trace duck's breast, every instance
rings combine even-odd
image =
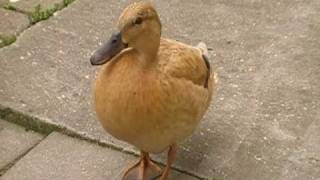
[[[179,142],[184,139],[193,132],[206,109],[210,94],[207,89],[193,83],[192,81],[181,78],[172,77],[167,73],[159,72],[159,70],[141,70],[132,59],[122,58],[115,63],[111,63],[105,66],[101,69],[96,81],[95,92],[95,102],[97,115],[104,128],[113,136],[134,145],[140,149],[149,152],[160,152],[173,143]]]

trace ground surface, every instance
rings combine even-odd
[[[162,20],[164,36],[195,45],[200,41],[206,42],[211,49],[210,60],[219,75],[220,82],[217,95],[208,112],[195,134],[181,146],[175,167],[185,174],[191,174],[193,178],[206,177],[218,179],[243,179],[247,180],[264,179],[278,179],[299,180],[320,179],[320,1],[316,0],[305,1],[295,0],[276,1],[242,0],[212,1],[186,0],[162,1],[154,1]],[[76,139],[54,132],[43,140],[24,156],[14,160],[14,165],[3,173],[2,179],[21,179],[26,172],[36,172],[25,176],[31,179],[37,176],[54,179],[65,177],[72,179],[89,179],[96,174],[96,179],[116,176],[123,168],[124,162],[132,160],[133,156],[115,151],[133,152],[132,147],[111,137],[105,133],[97,121],[92,106],[91,88],[96,69],[90,66],[89,59],[91,54],[112,32],[118,16],[129,1],[77,0],[47,20],[28,27],[24,25],[24,12],[10,10],[19,18],[11,18],[11,22],[22,19],[7,26],[0,26],[1,32],[14,32],[17,36],[17,41],[10,45],[0,49],[0,111],[4,119],[9,120],[38,129],[50,129],[42,132],[48,134],[53,130],[75,135]],[[73,143],[82,150],[75,155],[65,150]],[[45,169],[55,169],[58,173],[40,175]],[[30,12],[30,7],[21,3],[20,9]],[[61,167],[70,167],[70,163],[77,165],[69,171]],[[29,117],[25,119],[17,116],[17,111]],[[89,155],[93,158],[82,166],[80,161],[86,161]],[[69,159],[66,163],[59,166],[60,159]],[[102,161],[118,162],[109,166]],[[173,179],[187,179],[180,174]],[[98,142],[104,146],[92,145],[91,141]],[[53,4],[39,1],[45,7]],[[78,137],[91,140],[90,142],[79,140]],[[49,160],[46,154],[57,158]],[[62,143],[56,145],[57,138]],[[164,157],[156,157],[162,162]],[[113,150],[104,147],[111,145]],[[37,166],[29,165],[36,161]],[[16,111],[11,113],[7,108]],[[83,174],[81,166],[86,170]]]

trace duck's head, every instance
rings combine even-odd
[[[118,24],[118,32],[114,33],[109,40],[109,41],[102,45],[93,55],[90,60],[92,65],[100,65],[104,64],[123,51],[127,49],[131,49],[136,51],[142,58],[149,59],[154,59],[157,53],[159,46],[160,42],[161,30],[161,25],[159,17],[157,13],[151,3],[147,2],[141,2],[137,3],[134,3],[130,5],[124,10],[119,19]]]

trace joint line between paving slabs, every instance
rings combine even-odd
[[[0,46],[0,48],[2,48],[8,46],[9,46],[14,43],[21,34],[28,29],[39,22],[47,20],[57,12],[62,10],[66,8],[76,0],[61,0],[61,2],[54,5],[54,7],[43,9],[41,8],[41,4],[39,4],[36,6],[35,6],[33,10],[29,12],[22,9],[16,7],[12,4],[10,2],[6,5],[2,7],[0,7],[1,8],[18,13],[23,14],[27,16],[29,20],[29,23],[27,27],[18,32],[14,35],[14,41],[4,45],[5,46]]]
[[[89,136],[85,134],[82,134],[73,130],[70,128],[55,124],[42,121],[39,118],[30,116],[10,108],[4,107],[0,105],[0,118],[4,120],[24,127],[34,131],[45,135],[46,136],[55,131],[69,136],[75,138],[99,145],[100,146],[105,147],[131,155],[138,157],[140,155],[135,152],[130,150],[128,150],[111,143],[103,142],[99,141],[99,140]],[[192,172],[190,172],[174,166],[172,166],[172,169],[177,171],[178,172],[191,176],[198,179],[207,179],[205,178]],[[156,162],[162,165],[166,165],[164,163],[157,161]]]
[[[1,169],[0,170],[0,178],[3,175],[12,167],[21,159],[27,154],[40,143],[47,137],[47,136],[48,135],[44,136],[41,140],[37,142],[32,146],[29,148],[24,152],[17,157],[13,160],[7,164]]]

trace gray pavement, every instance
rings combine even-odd
[[[82,180],[87,180],[91,179],[98,180],[121,180],[122,174],[130,164],[134,164],[137,159],[132,156],[108,148],[104,148],[96,144],[89,143],[85,141],[73,138],[57,133],[52,133],[18,162],[5,174],[1,178],[1,180]],[[171,177],[172,179],[181,180],[197,180],[189,176],[174,172]]]
[[[17,35],[29,26],[29,20],[27,16],[23,14],[14,12],[9,10],[3,9],[0,8],[0,15],[1,19],[0,24],[0,35]]]
[[[9,168],[21,157],[42,140],[43,136],[42,135],[32,131],[28,131],[24,128],[18,126],[7,122],[0,119],[0,175],[3,173]]]
[[[8,0],[0,0],[0,7],[4,6],[5,5],[10,1]]]
[[[211,1],[189,0],[155,1],[162,21],[164,36],[193,44],[204,40],[212,50],[210,59],[219,74],[220,82],[217,96],[204,119],[194,135],[181,146],[175,166],[203,177],[214,177],[218,179],[244,179],[249,180],[262,179],[286,179],[290,180],[307,179],[320,179],[320,136],[319,132],[320,114],[320,25],[320,0],[303,1],[293,0],[247,1],[217,0]],[[61,126],[93,139],[130,150],[131,146],[117,140],[106,134],[96,120],[92,106],[91,88],[96,70],[89,63],[89,58],[94,49],[110,35],[121,10],[130,2],[126,1],[78,0],[48,20],[37,24],[26,30],[13,45],[0,49],[0,104],[38,118],[44,122]]]

